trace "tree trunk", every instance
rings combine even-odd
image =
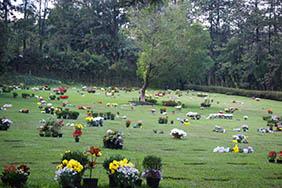
[[[145,96],[146,90],[148,86],[148,80],[146,79],[145,78],[144,83],[140,91],[140,96],[139,100],[142,102],[145,102]]]

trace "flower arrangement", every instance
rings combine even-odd
[[[108,164],[108,168],[107,170],[109,174],[113,180],[118,186],[123,187],[133,187],[140,182],[140,177],[138,169],[135,168],[133,164],[134,163],[129,162],[129,160],[125,158],[118,160],[113,160],[109,163]]]
[[[275,162],[277,155],[278,154],[274,151],[270,151],[268,154],[268,158],[269,162]]]
[[[268,154],[268,158],[269,162],[273,162],[274,163],[276,159],[277,164],[278,163],[282,163],[282,151],[281,151],[278,153],[277,153],[274,151],[270,151]]]
[[[244,135],[242,134],[238,134],[233,136],[233,141],[236,141],[236,143],[243,143],[247,144],[248,142],[247,137]]]
[[[62,95],[61,97],[60,95],[60,99],[68,99],[70,97],[66,95]]]
[[[180,129],[175,128],[171,130],[170,135],[174,138],[179,139],[183,138],[187,136],[187,133],[184,131]]]
[[[87,154],[89,154],[91,159],[90,159],[88,167],[90,170],[90,179],[92,176],[92,171],[96,166],[96,162],[97,158],[101,156],[102,155],[101,150],[100,148],[93,146],[91,146],[89,150],[88,149]]]
[[[158,123],[161,124],[167,124],[168,122],[168,116],[161,116],[163,117],[159,117]]]
[[[147,182],[147,185],[152,188],[157,188],[159,185],[160,180],[162,179],[162,175],[161,171],[162,163],[161,158],[151,155],[145,157],[142,163],[144,170],[141,177],[146,178]]]
[[[4,118],[0,118],[0,130],[8,130],[8,129],[11,125],[13,123],[10,119]]]
[[[125,123],[127,128],[131,125],[131,120],[127,120]]]
[[[115,131],[110,129],[106,131],[106,134],[105,134],[103,139],[104,147],[114,149],[122,149],[123,147],[123,136],[121,132],[117,131]]]
[[[22,113],[29,113],[29,109],[23,108],[24,109],[20,109],[19,112]]]
[[[63,109],[59,107],[55,109],[55,114],[56,114],[58,119],[62,118],[65,119],[72,119],[76,120],[78,118],[79,114],[79,112],[75,111],[70,111],[70,110],[66,108],[63,111]]]
[[[64,121],[63,120],[59,120],[49,119],[48,121],[44,121],[44,125],[41,125],[39,128],[39,135],[43,137],[43,136],[48,137],[52,136],[53,137],[62,137],[63,134],[62,134],[61,130],[64,125]]]
[[[57,94],[63,94],[68,90],[66,88],[62,87],[57,87],[59,88],[54,88],[53,91],[54,92]]]
[[[83,170],[84,168],[82,164],[76,160],[73,159],[67,160],[66,159],[62,161],[60,165],[57,166],[57,170],[55,173],[55,180],[63,187],[76,187],[80,185],[81,178],[83,174]]]
[[[18,188],[22,187],[25,185],[29,175],[30,175],[30,168],[26,165],[22,164],[24,165],[15,166],[17,165],[6,165],[2,173],[1,179],[4,185]]]
[[[79,124],[75,124],[74,127],[73,137],[74,137],[76,142],[79,142],[79,138],[82,134],[82,130],[84,127],[82,124],[78,123]]]
[[[133,125],[133,128],[142,128],[143,123],[142,120],[138,120],[136,124]]]
[[[162,114],[166,112],[167,110],[167,108],[163,107],[161,108],[160,109],[160,113]]]
[[[73,159],[79,162],[84,168],[84,170],[89,162],[87,154],[79,151],[72,151],[68,150],[67,151],[66,150],[62,156],[62,157],[61,161],[65,160],[69,160],[68,161],[72,159]]]
[[[211,100],[208,98],[206,96],[203,103],[201,103],[201,107],[210,107],[211,105]]]

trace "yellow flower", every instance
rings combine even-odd
[[[92,122],[94,118],[91,116],[89,116],[84,119],[88,122]]]
[[[238,143],[238,141],[236,140],[232,140],[233,143]]]
[[[58,169],[62,169],[63,167],[63,165],[61,164],[56,167]]]
[[[237,144],[233,147],[233,151],[236,153],[240,152],[239,151],[239,148]]]
[[[63,160],[62,163],[63,165],[67,165],[68,161],[69,160]]]

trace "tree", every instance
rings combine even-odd
[[[138,74],[143,80],[143,84],[140,91],[140,100],[144,102],[145,100],[145,94],[146,90],[150,84],[162,75],[166,75],[175,76],[179,75],[179,71],[184,75],[181,79],[185,80],[185,82],[190,79],[196,77],[197,70],[199,71],[203,70],[204,64],[211,62],[210,58],[208,57],[207,50],[209,43],[209,38],[203,27],[201,25],[193,23],[189,23],[186,16],[186,12],[188,5],[184,4],[177,5],[170,5],[152,10],[151,7],[140,10],[134,11],[131,16],[130,23],[130,36],[136,40],[141,50],[137,64],[138,68]],[[172,71],[176,69],[176,73]],[[202,41],[204,42],[198,42],[198,40]]]

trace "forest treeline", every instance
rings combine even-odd
[[[266,90],[282,90],[282,0],[137,0],[23,0],[19,2],[11,0],[0,0],[0,74],[11,73],[30,74],[38,76],[96,84],[139,85],[143,82],[160,88],[176,88],[183,89],[188,85],[209,85],[240,88]]]

